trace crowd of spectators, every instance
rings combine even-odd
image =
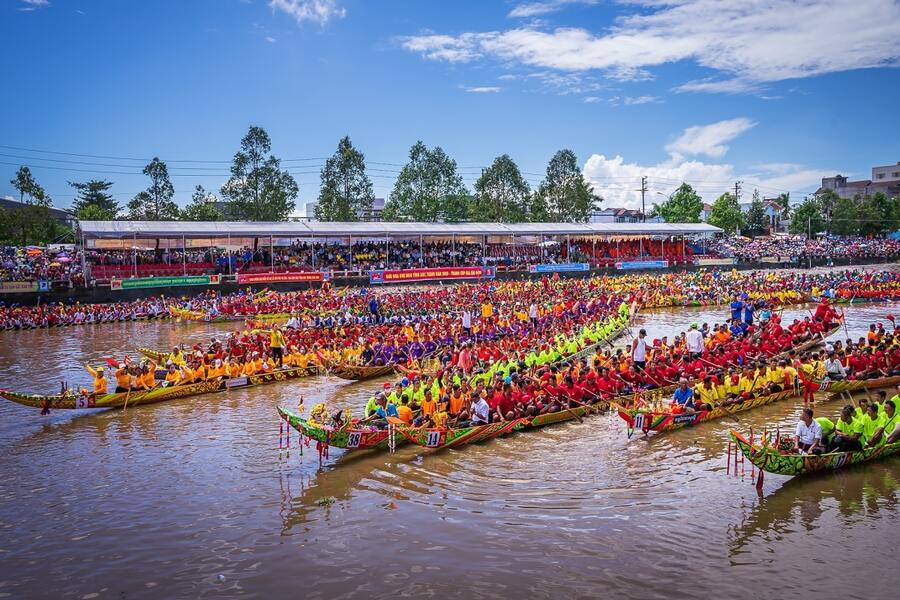
[[[608,266],[623,260],[667,260],[671,264],[691,263],[698,254],[735,258],[740,262],[757,262],[765,258],[784,263],[803,263],[809,258],[828,263],[835,259],[888,259],[900,257],[900,241],[886,238],[824,237],[807,240],[805,236],[776,236],[751,239],[731,236],[708,241],[702,245],[678,240],[631,239],[615,241],[572,239],[570,243],[518,244],[486,244],[457,241],[438,241],[421,244],[416,240],[358,241],[351,246],[337,243],[296,243],[290,246],[246,248],[234,252],[222,249],[88,250],[84,257],[89,269],[89,279],[104,281],[114,278],[157,276],[295,271],[328,269],[337,272],[365,273],[370,270],[483,265],[512,269],[540,263],[588,262],[595,266]],[[48,282],[57,285],[83,286],[85,282],[81,252],[74,250],[52,250],[31,246],[26,248],[10,247],[0,249],[0,282]]]
[[[65,283],[75,286],[80,286],[84,284],[84,279],[82,271],[81,256],[79,252],[62,250],[50,250],[32,246],[23,248],[19,247],[6,247],[0,248],[0,282],[47,282],[48,284]]]
[[[772,257],[784,262],[803,262],[809,258],[830,260],[837,259],[853,259],[892,258],[900,256],[900,241],[886,238],[840,237],[824,236],[808,240],[804,235],[787,236],[749,238],[741,237],[722,237],[709,244],[709,251],[723,257],[735,257],[740,262],[757,262],[766,257]]]
[[[217,273],[225,274],[273,271],[277,272],[326,269],[337,271],[366,272],[373,269],[401,269],[474,265],[502,266],[508,268],[525,266],[542,262],[553,263],[562,261],[565,249],[558,244],[540,245],[489,244],[483,248],[481,244],[462,242],[431,242],[420,245],[417,241],[393,240],[389,243],[381,241],[359,241],[350,246],[345,244],[299,243],[274,249],[267,245],[230,252],[221,249],[187,250],[185,255],[181,250],[89,251],[86,257],[91,267],[91,277],[100,280],[138,276]]]

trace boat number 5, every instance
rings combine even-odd
[[[85,395],[80,395],[76,400],[76,409],[85,409],[90,407],[90,400],[89,396]]]
[[[358,448],[360,443],[361,437],[361,433],[357,432],[353,432],[355,433],[350,433],[348,437],[347,448]]]
[[[428,434],[427,443],[427,447],[436,447],[440,445],[441,431],[429,431]]]

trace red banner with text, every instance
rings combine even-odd
[[[278,282],[320,282],[329,279],[323,272],[315,271],[307,272],[277,272],[259,273],[237,274],[237,284],[277,283]]]
[[[444,280],[495,278],[495,271],[493,267],[470,266],[472,267],[444,267],[396,270],[380,270],[370,271],[370,283],[395,283],[425,281]]]

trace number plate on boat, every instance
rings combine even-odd
[[[643,429],[645,420],[645,414],[639,413],[634,416],[634,424],[633,429]]]
[[[247,377],[240,377],[238,378],[226,380],[226,387],[237,387],[247,385],[248,381]]]
[[[361,438],[361,432],[352,432],[348,435],[347,448],[358,448],[360,444]]]
[[[434,448],[440,446],[442,442],[442,434],[445,432],[439,431],[429,431],[426,443],[426,447]]]

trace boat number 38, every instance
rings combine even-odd
[[[348,434],[347,448],[358,448],[361,440],[361,432],[352,432]]]

